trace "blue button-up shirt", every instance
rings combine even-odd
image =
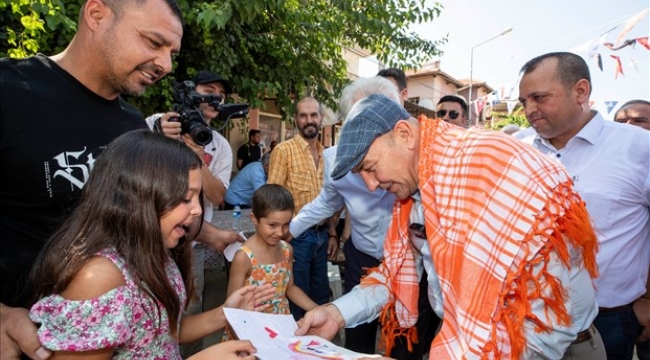
[[[251,206],[251,200],[254,192],[260,187],[266,183],[267,177],[261,162],[252,162],[244,167],[231,182],[225,194],[225,201],[232,205],[242,205]]]

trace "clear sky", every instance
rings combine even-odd
[[[437,40],[448,33],[448,43],[442,46],[441,70],[458,79],[470,79],[471,48],[509,28],[514,31],[474,48],[473,79],[487,82],[493,88],[508,87],[517,81],[519,70],[527,60],[544,53],[556,51],[570,51],[616,26],[621,26],[609,33],[607,40],[614,43],[628,19],[650,6],[649,0],[442,0],[443,9],[440,17],[429,23],[415,26],[411,28],[423,37]],[[578,53],[587,59],[591,71],[593,88],[591,100],[595,100],[597,109],[604,113],[604,101],[619,101],[618,107],[623,102],[633,98],[650,99],[650,51],[638,44],[633,49],[629,47],[615,52],[600,46],[603,57],[603,71],[597,68],[596,61],[587,58],[587,53]],[[626,39],[648,36],[650,32],[650,16],[646,15],[626,37]],[[609,54],[621,56],[624,75],[615,79],[615,62]],[[631,57],[639,70],[634,69],[629,62]],[[517,97],[519,91],[516,87],[512,97]],[[602,114],[607,118],[611,118],[612,114]]]

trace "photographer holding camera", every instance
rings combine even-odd
[[[182,141],[200,157],[204,162],[201,172],[203,182],[204,204],[203,214],[205,220],[201,234],[212,232],[228,244],[243,240],[236,231],[218,229],[210,223],[213,216],[213,207],[222,203],[230,180],[233,158],[232,152],[229,142],[215,130],[209,127],[209,123],[219,115],[219,106],[232,90],[230,85],[224,78],[210,71],[202,70],[189,82],[180,83],[175,88],[175,111],[150,116],[146,120],[151,129],[162,132],[165,136]],[[203,300],[205,251],[204,243],[195,243],[193,254],[195,283],[198,299],[193,299],[185,313],[196,314],[201,312]],[[181,353],[185,358],[202,349],[202,341],[181,346]]]

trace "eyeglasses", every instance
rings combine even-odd
[[[450,110],[449,113],[449,118],[453,120],[457,119],[459,115],[460,115],[458,111],[454,110]],[[444,118],[447,114],[447,110],[438,110],[436,114],[438,118]]]

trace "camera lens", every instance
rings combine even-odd
[[[209,144],[212,140],[212,132],[209,127],[205,125],[202,121],[191,121],[188,127],[188,132],[191,136],[196,144],[203,146]]]

